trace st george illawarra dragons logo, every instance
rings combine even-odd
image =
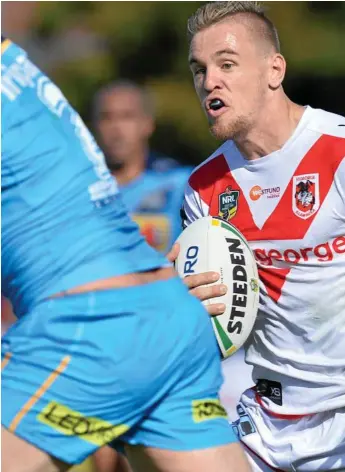
[[[293,177],[293,211],[299,218],[306,219],[310,217],[316,213],[319,208],[320,203],[319,190],[319,176],[318,172],[313,174],[308,174],[296,176]]]

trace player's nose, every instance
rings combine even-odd
[[[220,78],[219,77],[215,70],[211,68],[208,68],[206,74],[205,72],[204,81],[204,87],[205,91],[210,92],[211,92],[216,88],[220,88],[221,84]]]

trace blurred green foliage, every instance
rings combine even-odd
[[[47,70],[88,123],[90,100],[97,87],[111,80],[119,78],[129,78],[146,85],[152,90],[156,103],[158,128],[152,143],[159,150],[196,164],[205,158],[218,145],[209,134],[206,121],[195,95],[187,61],[186,21],[202,2],[137,1],[116,2],[90,1],[92,2],[38,2],[39,13],[37,17],[35,34],[41,41],[49,41],[72,30],[87,32],[100,40],[102,44],[95,51],[51,63]],[[345,43],[345,2],[266,2],[269,16],[279,29],[283,52],[288,62],[288,79],[300,75],[313,74],[319,76],[345,76],[345,63],[343,50]]]

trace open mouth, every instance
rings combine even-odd
[[[217,111],[224,107],[225,105],[223,101],[221,99],[215,98],[216,99],[212,99],[209,104],[209,108],[214,111]]]
[[[207,102],[206,109],[208,115],[212,117],[216,117],[223,113],[223,112],[226,108],[226,106],[224,102],[219,98],[213,98]]]

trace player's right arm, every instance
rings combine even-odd
[[[217,272],[211,271],[188,276],[184,278],[184,282],[189,289],[191,294],[195,296],[201,301],[209,299],[216,298],[225,294],[227,289],[226,285],[220,284],[212,285],[218,280],[220,276]],[[193,189],[189,181],[186,187],[183,204],[181,210],[182,229],[184,229],[192,222],[204,216],[208,216],[208,207],[202,200],[198,192]],[[207,310],[210,315],[218,315],[224,313],[226,306],[222,303],[216,303],[215,299],[215,303],[207,305]],[[175,261],[179,253],[179,246],[176,242],[167,256],[171,263]]]

